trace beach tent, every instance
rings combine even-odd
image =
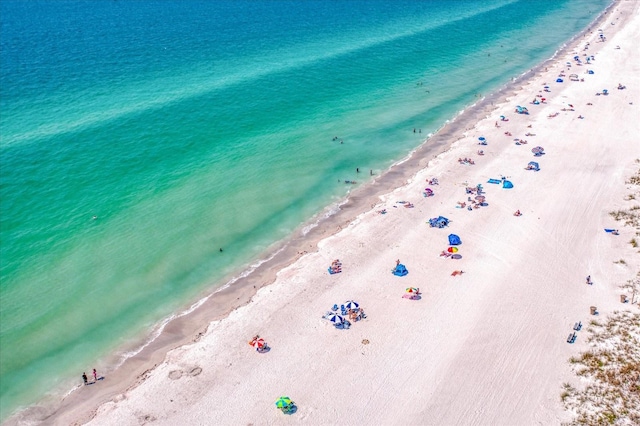
[[[563,79],[559,78],[555,81],[558,83],[562,83],[563,81]]]
[[[588,70],[588,74],[594,74],[594,71],[592,70]]]
[[[538,171],[540,170],[539,165],[537,162],[534,162],[532,161],[528,163],[528,165],[527,169],[531,170]]]
[[[461,244],[461,240],[460,237],[454,234],[451,234],[448,236],[449,244],[452,246]]]
[[[508,189],[514,188],[513,187],[513,185],[511,181],[505,180],[503,182],[503,188]]]
[[[405,265],[401,264],[398,264],[395,268],[392,273],[397,276],[405,276],[408,274],[408,270],[406,269]]]
[[[443,228],[446,226],[448,226],[449,220],[444,217],[440,216],[436,218],[429,219],[429,223],[431,227]]]

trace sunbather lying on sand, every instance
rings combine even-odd
[[[508,132],[503,133],[508,136],[512,136],[512,133],[507,131]]]

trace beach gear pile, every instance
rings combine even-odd
[[[288,396],[281,396],[275,403],[276,407],[284,413],[289,414],[293,413],[296,409],[295,404]]]
[[[440,255],[442,257],[454,259],[461,259],[462,257],[458,252],[459,250],[457,246],[463,243],[462,242],[459,236],[455,234],[450,234],[448,237],[449,246],[446,251],[442,251]]]
[[[258,335],[255,335],[251,341],[249,341],[249,345],[255,348],[258,353],[264,353],[269,351],[270,349],[265,340]]]
[[[327,320],[338,329],[349,329],[351,325],[350,321],[356,322],[366,318],[364,311],[357,302],[350,300],[339,306],[335,303],[330,312],[328,310],[323,317],[323,318]]]
[[[405,293],[402,297],[407,299],[414,300],[418,300],[421,298],[421,294],[419,288],[411,287],[407,288],[406,287]]]
[[[532,162],[529,162],[526,168],[526,170],[540,171],[538,170],[540,170],[539,166],[540,165],[536,162],[530,161]]]
[[[438,216],[437,218],[433,218],[429,219],[429,223],[430,227],[441,228],[448,226],[450,220],[442,216]]]

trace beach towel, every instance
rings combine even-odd
[[[501,182],[501,180],[497,179],[490,179],[489,178],[488,183],[496,184],[500,184]]]

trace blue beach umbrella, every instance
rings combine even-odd
[[[332,323],[337,324],[341,324],[344,322],[344,318],[342,316],[335,314],[333,314],[329,316],[328,320]]]
[[[359,304],[357,302],[351,301],[349,301],[345,303],[345,308],[350,309],[355,309],[359,308]]]
[[[478,140],[483,141],[487,140],[484,138],[486,137],[482,137],[482,136],[478,138]]]

